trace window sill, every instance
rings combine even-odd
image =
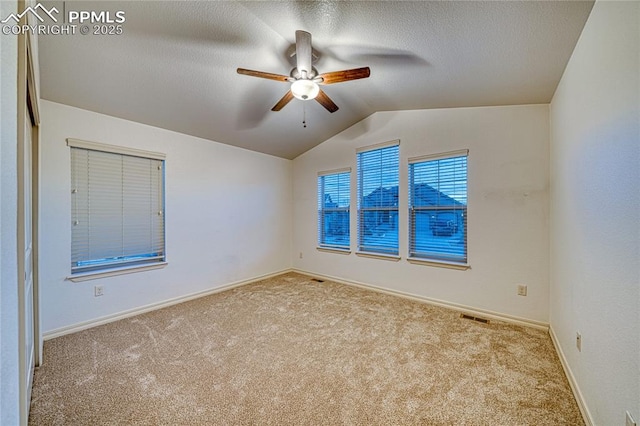
[[[406,259],[409,263],[421,265],[438,267],[452,269],[461,270],[465,270],[470,269],[470,265],[466,264],[451,262],[444,261],[430,260],[419,258],[414,257],[410,257]]]
[[[390,261],[394,261],[396,262],[400,260],[401,258],[400,256],[396,255],[385,254],[369,252],[356,252],[356,255],[362,257],[371,258]]]
[[[117,268],[101,271],[96,271],[74,274],[66,278],[73,282],[80,282],[114,276],[134,273],[163,268],[169,264],[166,262],[160,262],[158,263]]]
[[[346,255],[352,254],[351,253],[350,249],[345,249],[326,247],[316,247],[317,250],[321,252],[334,253]]]

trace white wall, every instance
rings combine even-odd
[[[548,196],[549,133],[547,105],[516,106],[385,112],[375,114],[295,159],[293,176],[294,200],[294,267],[302,270],[364,283],[393,290],[545,323],[548,319]],[[356,148],[400,138],[400,220],[399,229],[401,262],[393,262],[317,251],[317,172],[350,166],[352,170],[352,249],[356,248],[355,195]],[[444,152],[468,148],[468,257],[471,269],[462,271],[407,263],[407,157]],[[516,296],[517,283],[528,284],[528,297]]]
[[[19,424],[19,386],[18,365],[19,359],[18,330],[17,233],[16,229],[17,223],[17,71],[18,41],[17,36],[1,35],[0,40],[1,57],[0,104],[0,266],[0,424],[5,425]],[[4,17],[17,10],[17,1],[0,1],[0,16]]]
[[[291,161],[50,102],[42,101],[41,233],[40,237],[42,323],[44,332],[205,290],[291,268]],[[77,283],[65,279],[70,273],[70,154],[65,140],[69,137],[166,153],[166,244],[168,267],[161,269]],[[92,289],[98,284],[104,286],[104,296],[95,298]]]
[[[640,422],[640,127],[638,122],[640,114],[640,2],[596,2],[555,94],[550,109],[551,151],[551,244],[551,271],[550,324],[596,425],[624,425],[624,413],[626,409]],[[582,334],[582,351],[578,352],[575,343],[576,331]]]

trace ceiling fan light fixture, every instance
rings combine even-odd
[[[301,100],[308,100],[315,99],[318,94],[320,89],[317,83],[312,80],[301,79],[293,82],[291,86],[291,91],[294,97]]]

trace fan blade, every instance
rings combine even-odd
[[[256,77],[273,80],[285,82],[289,81],[290,77],[283,75],[276,74],[259,71],[251,70],[242,68],[238,68],[237,71],[238,74],[246,75]]]
[[[332,72],[321,74],[318,76],[323,80],[318,84],[332,84],[337,83],[364,78],[368,78],[370,75],[370,71],[369,67],[360,68],[340,71]]]
[[[305,79],[309,77],[312,70],[312,55],[311,34],[305,31],[299,30],[296,33],[296,53],[297,69]],[[306,70],[306,76],[302,73]]]
[[[277,103],[271,110],[274,111],[279,111],[291,101],[294,97],[290,89]]]
[[[328,97],[324,91],[320,90],[315,100],[328,110],[331,114],[339,109],[337,105]]]

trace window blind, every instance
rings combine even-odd
[[[164,211],[164,160],[74,147],[71,147],[72,226],[71,271],[75,273],[103,270],[118,267],[161,262],[165,260]]]
[[[449,156],[444,155],[424,157],[409,160],[409,256],[420,258],[461,263],[467,263],[467,151],[453,153]]]
[[[399,173],[399,143],[396,141],[389,144],[383,144],[368,150],[364,149],[357,151],[358,186],[358,251],[388,254],[398,254],[398,195]]]
[[[320,172],[318,178],[318,242],[320,247],[325,247],[343,249],[350,249],[350,168],[345,170],[330,172]]]

